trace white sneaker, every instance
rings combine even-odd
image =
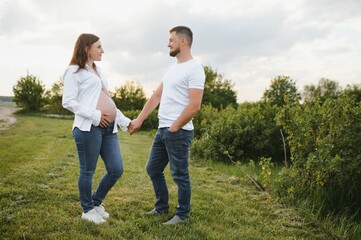
[[[83,211],[82,216],[81,218],[88,221],[92,222],[96,224],[101,224],[107,222],[102,218],[103,217],[99,215],[95,209],[93,209],[85,213]]]
[[[105,211],[104,207],[101,205],[97,206],[94,207],[94,208],[97,213],[104,219],[108,219],[109,217],[109,213]]]

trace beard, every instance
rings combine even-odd
[[[169,52],[169,54],[172,58],[173,57],[177,56],[180,52],[180,48],[178,48],[174,50]]]

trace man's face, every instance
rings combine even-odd
[[[173,57],[177,56],[180,52],[180,40],[176,34],[176,32],[171,32],[169,35],[169,41],[168,46],[170,50],[169,51],[169,55]]]

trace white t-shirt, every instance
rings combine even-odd
[[[203,66],[193,59],[192,59],[184,63],[175,63],[170,66],[162,79],[163,87],[162,95],[158,114],[159,122],[159,128],[166,127],[170,127],[175,120],[177,120],[189,101],[189,89],[204,89],[205,78],[205,74]],[[194,130],[192,120],[182,127],[182,129],[187,130]]]

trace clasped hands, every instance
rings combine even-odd
[[[130,134],[131,135],[139,130],[142,124],[142,122],[138,119],[134,119],[129,123],[128,130],[128,131]]]
[[[141,120],[135,119],[131,121],[128,126],[128,130],[130,134],[131,135],[139,130],[142,124]],[[108,113],[102,113],[101,116],[99,125],[101,128],[105,128],[109,126],[110,122],[109,115]]]
[[[140,120],[136,118],[136,119],[131,120],[131,121],[128,126],[128,131],[130,134],[131,135],[137,132],[141,127],[143,123],[144,122]],[[102,113],[99,125],[100,127],[105,128],[109,126],[110,122],[109,118],[109,114],[107,113]],[[171,132],[174,132],[179,130],[177,129],[173,129],[171,126],[168,130]]]

